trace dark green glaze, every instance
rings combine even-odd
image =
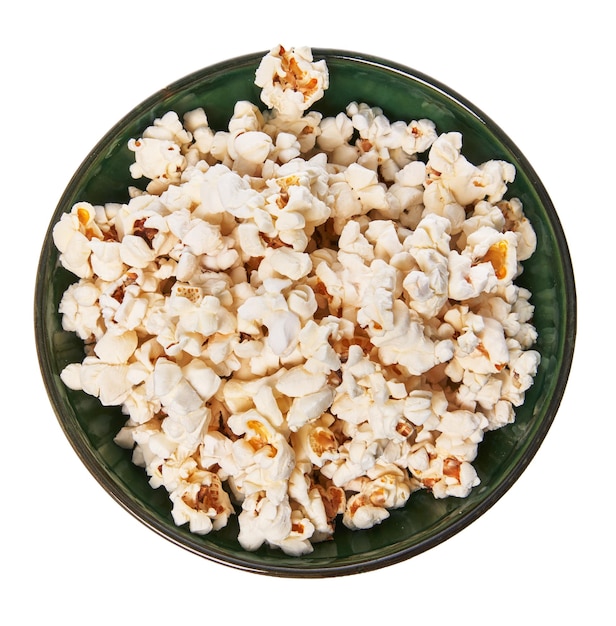
[[[532,290],[541,363],[535,382],[514,424],[486,436],[475,464],[482,482],[467,499],[436,500],[426,492],[413,493],[406,508],[391,512],[390,518],[370,531],[352,532],[340,526],[335,540],[315,546],[313,554],[298,558],[286,556],[279,550],[262,549],[253,553],[243,551],[236,540],[237,526],[234,519],[227,528],[201,538],[173,525],[167,493],[150,487],[143,471],[131,463],[130,454],[111,441],[126,419],[117,408],[103,408],[95,398],[65,389],[58,374],[67,363],[82,361],[83,345],[74,335],[63,331],[57,309],[62,293],[75,278],[59,267],[50,229],[77,200],[99,203],[127,200],[127,186],[135,184],[127,169],[133,158],[126,145],[129,138],[138,136],[155,118],[172,109],[180,115],[201,105],[214,129],[225,129],[236,100],[249,100],[262,107],[253,77],[262,53],[237,58],[187,76],[145,100],[108,132],[85,160],[69,183],[51,219],[47,238],[41,253],[35,297],[35,329],[41,369],[53,409],[73,448],[100,484],[123,506],[152,529],[185,548],[210,559],[244,569],[269,574],[304,577],[333,576],[375,569],[413,556],[431,548],[461,530],[492,506],[510,487],[531,460],[550,427],[560,403],[569,372],[576,332],[576,296],[570,256],[557,214],[539,178],[519,150],[497,126],[463,98],[420,73],[388,61],[346,52],[314,49],[314,57],[327,59],[331,87],[315,108],[326,115],[338,113],[354,100],[381,107],[390,120],[425,118],[435,121],[439,132],[457,130],[463,133],[463,153],[476,164],[495,157],[515,164],[517,175],[508,195],[520,197],[538,235],[538,249],[518,282]]]

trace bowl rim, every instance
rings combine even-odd
[[[369,560],[346,564],[302,567],[301,556],[295,565],[259,563],[220,551],[214,546],[206,545],[183,535],[172,532],[144,507],[120,489],[96,460],[83,433],[63,417],[61,408],[63,404],[50,374],[52,354],[46,340],[42,312],[46,295],[46,286],[41,278],[45,268],[46,252],[51,244],[54,219],[50,220],[39,259],[35,281],[34,306],[34,333],[39,366],[46,391],[57,420],[74,451],[94,478],[112,498],[141,523],[172,543],[207,560],[237,569],[264,575],[295,578],[318,578],[348,575],[379,569],[414,557],[444,542],[471,524],[489,510],[516,482],[535,456],[554,421],[563,397],[570,373],[575,347],[577,327],[577,298],[574,273],[569,247],[555,207],[545,187],[531,164],[514,142],[490,117],[455,90],[426,74],[403,64],[374,55],[339,49],[314,47],[312,51],[314,59],[339,60],[384,69],[437,91],[448,100],[452,100],[489,128],[491,132],[515,157],[528,177],[548,218],[561,258],[565,291],[563,358],[554,389],[540,426],[519,460],[497,488],[470,511],[460,517],[445,529],[409,547]],[[96,157],[127,122],[154,105],[171,92],[180,91],[212,74],[216,74],[241,66],[257,64],[267,51],[261,51],[238,56],[203,67],[168,84],[140,102],[106,132],[85,157],[64,189],[54,212],[66,206],[71,190]]]

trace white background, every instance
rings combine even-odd
[[[614,105],[607,90],[614,77],[615,46],[606,2],[397,2],[359,3],[312,0],[303,3],[114,1],[94,2],[16,2],[2,17],[1,176],[0,202],[3,280],[1,342],[2,388],[0,558],[5,578],[0,589],[0,621],[5,624],[47,623],[80,624],[244,623],[251,624],[385,623],[480,624],[610,623],[615,556],[614,528],[609,512],[616,481],[613,381],[614,319],[608,304],[614,285]],[[89,150],[118,119],[152,93],[188,73],[225,59],[279,45],[342,48],[394,60],[434,77],[465,96],[499,124],[530,160],[554,201],[568,239],[576,272],[579,305],[578,341],[570,381],[558,415],[540,451],[515,486],[488,513],[449,541],[411,560],[382,570],[343,578],[318,580],[276,579],[238,571],[200,559],[152,533],[112,501],[81,464],[67,442],[50,407],[39,373],[33,336],[32,305],[38,254],[52,213],[68,181]]]

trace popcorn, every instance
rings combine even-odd
[[[156,362],[151,376],[147,379],[148,395],[152,398],[157,398],[168,415],[186,415],[201,408],[202,401],[199,395],[183,375],[182,369],[177,363],[165,358],[159,358]]]
[[[392,328],[387,330],[383,334],[371,337],[371,341],[378,349],[379,357],[384,364],[389,365],[397,364],[403,366],[412,375],[421,375],[440,363],[444,363],[450,360],[455,352],[451,340],[434,341],[426,333],[422,323],[400,300],[395,300],[392,309]]]
[[[286,50],[280,45],[271,50],[269,54],[265,55],[256,72],[255,79],[255,84],[262,88],[261,99],[269,108],[273,109],[283,116],[296,119],[316,101],[322,97],[329,84],[328,70],[324,61],[313,62],[312,51],[306,47],[293,48]]]
[[[111,327],[98,339],[93,349],[94,352],[99,359],[106,363],[110,363],[121,364],[127,362],[129,358],[134,352],[138,345],[138,338],[137,333],[133,330],[126,330],[116,327]]]
[[[273,270],[283,277],[297,281],[308,275],[312,269],[312,262],[308,254],[295,251],[285,247],[271,251],[267,256],[267,260],[270,264]]]
[[[243,131],[235,135],[229,145],[228,150],[228,154],[234,161],[234,170],[243,175],[249,175],[253,176],[258,174],[262,166],[269,155],[273,144],[271,137],[265,133],[260,131]]]
[[[179,182],[180,174],[186,163],[182,150],[183,145],[189,142],[192,138],[189,132],[184,129],[176,113],[168,112],[161,118],[155,120],[153,125],[146,129],[141,138],[128,140],[128,148],[135,153],[135,162],[130,167],[130,174],[136,179],[143,177],[150,179],[147,189],[151,193],[161,192],[170,185]]]
[[[426,446],[424,452],[426,460],[425,469],[413,468],[412,473],[420,482],[423,487],[430,489],[435,498],[439,499],[451,496],[464,498],[469,494],[472,488],[478,485],[480,481],[474,468],[471,463],[447,456],[443,457],[432,451],[432,457],[428,451],[433,446]]]
[[[472,257],[468,254],[462,254],[456,250],[451,250],[448,259],[448,291],[449,297],[457,301],[465,301],[477,297],[483,293],[488,293],[493,291],[497,284],[497,279],[493,267],[491,263],[483,263],[473,264]]]
[[[481,481],[473,465],[485,433],[511,424],[540,366],[530,292],[514,283],[538,241],[519,199],[505,197],[516,170],[498,159],[475,165],[463,155],[460,132],[441,133],[428,119],[389,120],[380,107],[357,101],[330,118],[311,109],[330,84],[326,63],[313,59],[311,49],[275,47],[263,58],[255,76],[266,111],[248,101],[238,101],[225,129],[212,129],[204,108],[161,116],[127,145],[135,157],[129,174],[148,180],[145,190],[129,187],[127,202],[96,205],[78,201],[54,226],[53,236],[62,266],[78,278],[64,292],[59,307],[63,328],[85,341],[83,362],[67,364],[60,376],[68,388],[96,396],[104,406],[120,406],[128,420],[114,439],[144,471],[152,488],[163,488],[170,498],[172,520],[199,535],[217,531],[237,514],[239,543],[246,551],[268,546],[297,557],[312,552],[314,544],[334,537],[338,522],[358,532],[382,523],[418,489],[429,490],[435,498],[464,497]]]
[[[72,364],[66,367],[61,374],[61,378],[69,388],[76,390],[82,390],[88,394],[97,397],[103,406],[114,406],[121,405],[131,392],[132,385],[128,379],[128,366],[124,364],[109,364],[103,362],[95,356],[86,356],[81,364]]]
[[[229,496],[224,490],[218,476],[212,472],[196,470],[190,476],[189,480],[183,482],[169,494],[173,504],[172,515],[174,520],[177,525],[188,523],[190,531],[197,534],[205,534],[223,527],[227,524],[228,518],[233,510]]]
[[[262,287],[256,295],[248,299],[237,309],[238,318],[258,323],[267,328],[267,334],[266,343],[275,355],[285,355],[294,348],[301,325],[300,319],[294,312],[290,311],[283,290],[292,285],[291,281],[287,279],[268,278],[263,283]]]
[[[353,494],[348,500],[343,517],[343,524],[350,529],[366,529],[380,523],[389,516],[389,510],[401,507],[406,503],[411,493],[410,479],[400,468],[392,465],[385,465],[371,471],[368,476],[362,478],[359,482],[360,487],[358,493]]]
[[[345,170],[344,179],[351,189],[354,194],[358,197],[361,207],[361,215],[373,209],[387,208],[386,191],[384,184],[379,182],[375,172],[357,163],[353,163]]]
[[[276,389],[289,398],[300,398],[312,393],[316,393],[323,389],[326,382],[327,378],[325,373],[316,373],[309,370],[303,365],[297,365],[285,371],[276,383]]]
[[[437,137],[437,133],[435,125],[431,120],[425,119],[411,121],[408,125],[406,135],[402,146],[405,151],[410,155],[424,152],[433,144]]]
[[[293,512],[288,501],[276,504],[261,493],[256,493],[245,499],[242,511],[239,516],[240,530],[238,536],[239,543],[245,550],[255,550],[265,543],[277,547],[283,548],[286,553],[295,556],[310,553],[313,549],[308,538],[313,534],[314,526],[298,512]]]
[[[354,130],[353,124],[350,118],[342,112],[334,117],[329,117],[322,120],[321,125],[321,132],[317,140],[318,147],[326,152],[335,152],[338,148],[342,148],[346,146],[352,137]],[[352,154],[356,154],[354,150]]]
[[[410,271],[403,280],[403,286],[408,294],[410,307],[424,318],[429,319],[436,317],[448,299],[448,283],[449,277],[448,258],[450,237],[449,233],[450,223],[447,219],[437,215],[429,214],[419,222],[414,232],[405,239],[405,246],[417,264],[418,269]]]
[[[329,539],[333,536],[335,529],[335,518],[344,512],[346,505],[346,496],[343,489],[331,485],[325,486],[314,482],[310,475],[304,472],[311,464],[298,462],[289,480],[289,496],[292,503],[300,508],[293,510],[297,517],[303,514],[309,521],[313,529],[310,538],[313,543]]]
[[[88,280],[82,279],[80,281],[69,286],[64,293],[60,302],[59,311],[62,315],[62,326],[64,330],[74,332],[83,340],[100,337],[104,332],[104,327],[101,317],[101,311],[98,302],[100,291],[94,283]]]
[[[88,203],[77,203],[72,207],[71,212],[63,215],[60,220],[53,228],[53,237],[54,243],[60,253],[59,262],[69,271],[81,278],[90,278],[93,274],[90,258],[92,250],[89,242],[91,238],[97,235],[102,235],[101,231],[97,228],[94,220],[95,214],[94,208]]]
[[[278,431],[256,409],[249,409],[246,413],[230,416],[229,425],[235,435],[240,437],[232,443],[232,455],[238,469],[229,479],[229,483],[237,500],[241,503],[243,513],[240,516],[240,526],[243,519],[258,526],[264,518],[259,516],[260,508],[252,508],[255,504],[254,497],[264,498],[267,502],[267,515],[282,516],[280,522],[285,524],[290,514],[290,507],[288,503],[288,481],[294,466],[294,453],[286,437]],[[261,539],[273,544],[281,539],[267,536]]]
[[[286,418],[288,426],[291,431],[295,431],[299,429],[307,423],[321,417],[331,405],[335,394],[331,388],[326,387],[324,388],[295,398],[292,402],[287,414]]]

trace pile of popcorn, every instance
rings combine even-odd
[[[312,551],[314,543],[332,538],[337,520],[350,529],[366,529],[383,521],[418,489],[428,489],[435,498],[464,497],[480,482],[472,464],[485,433],[511,423],[540,364],[529,292],[513,282],[536,247],[536,237],[519,200],[503,198],[516,173],[512,165],[495,159],[475,166],[463,156],[460,132],[438,133],[430,119],[390,122],[380,108],[353,101],[334,118],[309,110],[329,86],[326,62],[313,60],[311,49],[275,47],[263,57],[255,77],[266,111],[247,101],[237,102],[226,131],[213,131],[201,107],[182,116],[169,111],[127,145],[134,154],[131,177],[148,179],[145,190],[129,187],[129,202],[96,206],[80,201],[56,224],[53,234],[62,265],[79,277],[63,294],[59,309],[64,329],[76,333],[85,343],[84,362],[67,365],[61,376],[67,387],[96,396],[104,406],[120,405],[128,420],[115,439],[147,473],[152,488],[165,487],[170,497],[174,522],[202,535],[225,526],[230,516],[238,514],[240,545],[248,551],[267,545],[296,556]]]

